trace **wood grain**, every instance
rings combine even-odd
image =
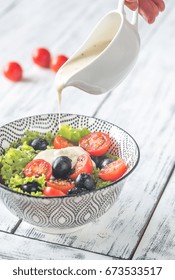
[[[118,200],[108,213],[91,225],[86,226],[82,231],[69,234],[55,235],[45,234],[23,222],[17,228],[14,235],[1,235],[6,241],[1,258],[35,258],[33,251],[25,252],[24,245],[29,243],[45,252],[55,244],[62,249],[61,254],[52,253],[52,258],[79,258],[76,252],[84,250],[81,258],[95,258],[101,254],[106,258],[110,257],[127,259],[136,258],[175,258],[175,252],[173,253],[173,244],[170,240],[174,233],[174,227],[171,223],[172,216],[172,205],[167,210],[167,216],[164,218],[168,224],[168,233],[165,245],[167,253],[159,248],[154,231],[160,229],[160,223],[155,223],[153,212],[160,217],[164,210],[164,206],[170,198],[173,179],[168,182],[174,165],[175,152],[174,148],[175,138],[175,101],[174,97],[175,87],[174,70],[175,64],[174,47],[175,43],[174,28],[175,21],[173,3],[169,1],[166,5],[166,10],[153,25],[148,25],[140,17],[139,22],[139,31],[141,39],[141,51],[135,68],[122,84],[111,93],[98,96],[89,95],[75,88],[68,88],[63,92],[62,112],[76,113],[98,117],[114,123],[128,131],[137,141],[141,150],[141,159],[138,167],[127,181]],[[4,8],[3,17],[0,18],[0,34],[1,38],[0,51],[3,55],[0,60],[0,68],[10,59],[19,60],[25,69],[23,82],[13,84],[0,75],[0,124],[25,116],[43,113],[58,112],[56,92],[54,86],[54,74],[49,70],[40,69],[34,66],[31,59],[32,50],[39,46],[44,46],[49,48],[53,54],[64,53],[69,56],[75,51],[86,38],[94,25],[105,13],[117,6],[116,0],[101,1],[85,0],[81,3],[77,0],[57,1],[39,0],[33,5],[28,0],[18,1],[18,5],[11,5],[9,1],[10,9]],[[4,209],[0,215],[2,222],[2,230],[10,232],[17,221],[8,220],[9,215]],[[13,244],[14,239],[16,243],[11,254],[7,244]],[[36,252],[36,259],[42,256]],[[147,228],[151,223],[155,226]],[[146,235],[144,240],[144,232],[146,228]],[[164,235],[161,231],[160,238]],[[166,219],[169,214],[170,220]]]
[[[119,205],[119,209],[125,206],[124,211],[119,220],[122,225],[122,230],[117,234],[115,246],[112,248],[118,255],[122,252],[121,257],[126,258],[131,258],[138,241],[141,237],[145,227],[151,216],[152,212],[157,205],[157,201],[165,188],[168,179],[174,165],[175,153],[174,147],[175,139],[175,116],[174,118],[175,107],[174,90],[175,92],[174,71],[175,59],[172,41],[169,40],[170,36],[174,31],[172,24],[173,17],[173,10],[170,9],[165,21],[161,22],[160,26],[152,36],[150,43],[143,46],[140,55],[139,60],[133,72],[120,87],[114,91],[97,113],[97,117],[104,118],[113,122],[124,128],[132,134],[138,142],[141,150],[141,160],[136,172],[128,179],[129,190],[124,189],[120,197]],[[130,241],[126,241],[128,235]],[[105,109],[110,107],[110,111]]]
[[[10,212],[7,209],[4,205],[1,199],[0,200],[0,231],[12,232],[16,229],[15,228],[19,221],[19,219]]]
[[[89,260],[87,259],[93,260],[97,259],[99,260],[108,259],[110,260],[111,258],[107,256],[104,256],[81,250],[77,250],[56,244],[51,244],[51,243],[34,240],[19,236],[5,233],[0,231],[0,242],[1,246],[0,253],[0,259],[10,259],[29,260],[33,259],[40,260],[46,259],[53,260],[51,259],[60,260],[78,259],[85,260]]]
[[[0,88],[1,105],[3,109],[0,115],[0,125],[21,117],[42,113],[58,112],[57,95],[54,85],[54,79],[55,75],[52,71],[45,69],[40,69],[32,63],[32,51],[36,48],[42,46],[46,47],[51,51],[52,55],[63,53],[69,56],[82,44],[93,27],[98,22],[99,18],[116,5],[115,1],[110,1],[107,6],[103,0],[99,6],[98,1],[86,0],[80,6],[78,0],[73,2],[69,0],[66,5],[63,1],[47,1],[49,0],[38,1],[33,5],[28,1],[25,0],[11,10],[1,20],[0,34],[1,34],[1,42],[0,49],[3,54],[0,61],[1,68],[10,60],[16,60],[20,62],[24,69],[24,78],[22,82],[14,84],[9,82],[2,76],[0,76],[1,90]],[[88,115],[92,115],[98,104],[106,96],[101,96],[95,97],[75,89],[68,89],[63,96],[62,107],[62,112],[77,113],[83,113]],[[90,106],[85,106],[85,104],[90,104]]]
[[[164,193],[155,211],[153,216],[143,237],[134,255],[133,259],[153,259],[174,260],[175,258],[175,222],[174,224],[175,216],[175,171],[174,172]]]
[[[17,230],[18,234],[26,235],[31,237],[66,245],[102,253],[119,258],[131,258],[155,207],[158,200],[162,192],[166,186],[167,179],[171,171],[174,161],[174,153],[172,150],[175,140],[174,136],[173,115],[173,101],[175,85],[173,79],[173,70],[172,66],[175,61],[164,61],[169,67],[168,75],[166,75],[166,83],[160,87],[160,83],[165,72],[165,67],[160,68],[159,59],[163,54],[164,49],[157,48],[163,43],[161,35],[165,30],[172,20],[173,13],[170,13],[169,18],[161,23],[161,28],[155,32],[149,30],[145,35],[146,41],[152,37],[151,43],[144,46],[141,52],[139,60],[132,74],[128,77],[124,83],[111,94],[109,96],[98,110],[96,116],[110,121],[123,127],[133,135],[137,140],[141,148],[141,160],[139,166],[133,175],[128,180],[117,202],[111,211],[93,225],[93,230],[87,227],[83,232],[69,235],[55,236],[48,236],[22,223]],[[100,231],[102,238],[98,235]],[[150,71],[153,67],[154,72]],[[168,141],[168,146],[165,145]],[[171,50],[173,54],[173,47]]]

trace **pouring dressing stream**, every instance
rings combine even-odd
[[[105,93],[117,86],[127,75],[132,69],[138,56],[140,47],[140,38],[137,30],[138,14],[138,10],[134,11],[131,23],[127,19],[124,10],[124,0],[119,0],[118,9],[108,13],[99,21],[90,35],[82,45],[66,62],[58,71],[56,75],[55,82],[58,93],[58,99],[61,104],[61,95],[64,88],[69,86],[73,86],[91,94],[96,94],[94,95]]]

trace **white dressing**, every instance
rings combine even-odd
[[[80,54],[81,55],[78,55],[74,58],[66,63],[57,73],[55,83],[56,81],[56,86],[58,93],[59,97],[60,96],[62,91],[65,86],[65,85],[70,78],[70,77],[83,68],[89,64],[108,46],[111,41],[109,40],[105,41],[101,41],[91,46],[87,47],[87,49]]]
[[[78,146],[73,146],[75,147],[70,147],[59,149],[49,149],[39,152],[35,159],[42,159],[48,162],[52,165],[53,161],[58,157],[61,156],[65,156],[69,157],[72,161],[72,168],[75,165],[79,156],[84,154],[88,154],[84,149]]]
[[[85,67],[89,64],[94,60],[95,60],[98,55],[103,52],[104,49],[109,45],[110,41],[111,40],[106,40],[108,41],[101,41],[91,46],[87,47],[87,49],[80,54],[76,56],[76,57],[69,61],[57,72],[55,81],[56,87],[58,93],[59,115],[59,128],[60,126],[60,118],[61,106],[62,92],[66,84],[71,77],[72,76],[77,72]]]

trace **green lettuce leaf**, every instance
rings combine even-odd
[[[27,164],[29,162],[36,156],[36,154],[33,148],[25,144],[18,149],[13,148],[9,148],[4,155],[1,156],[1,162],[2,168],[1,166],[0,174],[2,177],[5,183],[5,184],[9,185],[10,179],[16,175],[14,174],[18,174],[19,176],[23,176],[23,170],[24,168]]]
[[[26,142],[28,144],[33,140],[37,138],[41,138],[46,140],[48,142],[49,146],[53,146],[53,143],[55,136],[53,133],[49,132],[48,132],[44,134],[42,134],[38,132],[26,130],[24,134],[25,136],[20,140],[22,144],[23,143]]]
[[[76,128],[72,128],[71,126],[67,125],[62,125],[60,128],[60,130],[58,132],[59,135],[62,136],[68,140],[76,144],[78,144],[79,140],[83,137],[89,134],[91,132],[86,128],[80,128],[82,129]]]
[[[98,188],[96,189],[104,187],[112,183],[112,181],[104,181],[100,178],[98,176],[100,169],[96,168],[93,168],[93,171],[92,176],[96,184],[96,188]]]
[[[44,175],[41,176],[37,178],[33,177],[35,176],[30,177],[26,177],[24,178],[20,176],[17,174],[15,174],[15,176],[11,178],[8,187],[18,192],[22,193],[26,193],[28,192],[23,192],[19,186],[25,184],[29,182],[34,182],[32,181],[38,182],[39,186],[40,184],[40,190],[42,191],[35,192],[37,193],[33,192],[32,191],[31,195],[38,196],[42,196],[43,194],[42,192],[45,186],[45,184],[46,180]]]

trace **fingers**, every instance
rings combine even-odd
[[[134,11],[135,10],[136,10],[138,5],[137,0],[126,0],[125,3],[126,6],[130,9]]]
[[[152,0],[157,6],[160,12],[164,11],[165,7],[165,4],[163,0]]]
[[[126,6],[132,10],[135,11],[139,2],[139,12],[142,17],[150,24],[154,22],[156,18],[159,14],[159,12],[161,12],[165,9],[165,5],[164,0],[126,0],[125,3]]]
[[[163,0],[150,0],[144,1],[146,0],[140,0],[139,3],[139,12],[148,23],[150,23],[150,24],[154,22],[159,13],[165,9],[165,5]]]
[[[148,23],[150,23],[150,24],[154,22],[156,17],[158,16],[159,12],[159,10],[157,6],[154,2],[155,1],[150,0],[144,1],[146,0],[140,0],[139,5],[140,3],[139,8],[139,12]]]

